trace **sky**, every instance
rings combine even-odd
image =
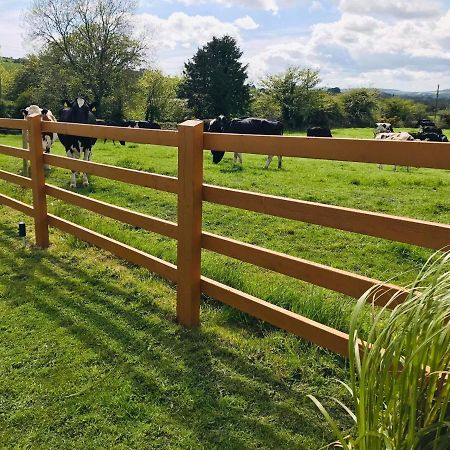
[[[289,66],[310,67],[320,70],[321,86],[348,88],[359,86],[417,91],[432,91],[440,84],[441,89],[450,88],[450,0],[188,0],[139,0],[139,5],[132,17],[136,36],[147,36],[154,50],[149,62],[169,74],[181,74],[183,63],[191,58],[197,49],[213,37],[228,34],[236,38],[243,53],[242,61],[248,65],[249,79],[255,83],[269,74],[280,73]],[[21,57],[33,51],[34,47],[27,37],[23,16],[30,3],[26,0],[0,0],[0,52],[2,56]]]

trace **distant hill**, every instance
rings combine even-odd
[[[422,99],[428,99],[436,97],[436,91],[425,91],[421,92],[409,91],[404,91],[392,89],[377,89],[382,93],[389,95],[405,98],[411,98],[419,100]],[[444,99],[450,99],[450,89],[443,89],[439,91],[439,98]]]

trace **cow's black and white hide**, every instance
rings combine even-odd
[[[219,116],[218,118],[210,120],[206,131],[210,132],[240,134],[269,135],[283,135],[284,127],[282,123],[278,121],[271,121],[266,119],[249,117],[251,118],[234,119],[228,120],[223,116]],[[221,161],[224,155],[223,151],[212,150],[213,159],[213,163],[217,164]],[[238,160],[242,165],[242,153],[234,152],[234,163]],[[267,170],[274,156],[268,155],[264,168]],[[282,156],[278,156],[278,168],[281,169],[282,165]]]
[[[441,133],[435,132],[426,131],[422,131],[415,133],[414,132],[410,133],[415,139],[423,141],[436,142],[448,142],[448,140],[447,136],[443,134],[441,129]]]
[[[42,121],[51,122],[56,122],[56,119],[50,110],[43,109],[36,105],[31,105],[26,108],[22,110],[23,117],[25,118],[32,115],[40,115]],[[57,137],[56,133],[43,132],[42,135],[42,148],[45,153],[50,153],[53,144]],[[44,167],[47,171],[50,166],[46,165]],[[26,137],[28,144],[28,133]]]
[[[96,125],[96,119],[93,113],[95,110],[95,104],[89,104],[84,97],[78,97],[73,101],[65,101],[64,106],[59,115],[59,121],[80,124],[87,124]],[[82,152],[84,161],[91,161],[92,157],[92,148],[96,141],[96,138],[58,134],[60,141],[65,148],[68,157],[73,158],[80,159]],[[76,180],[79,173],[73,170],[70,182],[70,187],[76,187]],[[87,174],[83,172],[83,186],[89,186]]]
[[[394,130],[391,124],[386,122],[376,122],[375,125],[373,132],[374,133],[374,137],[375,139],[377,135],[381,133],[394,133]]]
[[[405,132],[395,132],[393,133],[380,133],[376,135],[376,139],[379,140],[402,141],[413,141],[415,140],[413,136],[409,133]],[[383,168],[383,167],[382,163],[377,166],[381,169]],[[394,171],[396,171],[398,165],[394,165]],[[407,166],[407,171],[409,171],[409,166]]]
[[[419,119],[416,126],[421,128],[428,127],[436,127],[436,124],[432,121],[428,119]]]
[[[117,126],[132,128],[161,130],[161,126],[157,123],[149,121],[124,120]],[[120,141],[121,146],[122,145],[126,145],[124,141]]]

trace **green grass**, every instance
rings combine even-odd
[[[173,323],[175,292],[171,285],[144,270],[130,266],[67,235],[51,230],[52,247],[46,253],[22,246],[15,236],[20,214],[0,206],[0,309],[1,320],[0,371],[0,442],[7,447],[65,447],[90,448],[116,446],[120,448],[317,448],[330,441],[331,435],[306,395],[346,397],[330,377],[345,378],[345,363],[337,357],[208,299],[202,303],[202,328],[189,332]],[[219,166],[212,165],[209,152],[204,152],[205,182],[212,184],[447,223],[450,222],[450,175],[445,171],[418,169],[393,171],[392,166],[380,171],[375,165],[284,158],[284,168],[277,171],[275,161],[269,171],[263,171],[264,156],[245,155],[243,168],[233,165],[230,153]],[[395,281],[402,285],[412,281],[431,250],[204,203],[204,230],[383,280],[399,275]],[[354,299],[205,251],[201,265],[205,275],[346,332]],[[172,262],[176,260],[175,241],[127,226],[65,204],[49,197],[49,211]],[[78,193],[170,220],[176,220],[176,196],[92,176],[89,188],[78,187]],[[122,147],[98,141],[93,150],[93,161],[176,176],[177,153],[171,148],[132,144]],[[47,182],[68,189],[70,171],[53,168]],[[0,182],[0,192],[30,203],[29,191]],[[21,160],[0,156],[0,169],[20,173]],[[20,146],[20,136],[0,136],[0,143]],[[370,137],[371,129],[346,131],[352,137]],[[57,142],[52,153],[63,154],[62,146]],[[345,131],[333,130],[334,136],[345,136]],[[32,241],[32,223],[27,219],[29,234]]]

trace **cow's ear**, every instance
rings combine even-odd
[[[95,102],[90,104],[90,109],[92,112],[96,112],[97,108],[97,103]]]
[[[69,100],[65,99],[64,101],[63,99],[63,103],[62,101],[64,107],[67,108],[68,108],[70,104]]]
[[[48,113],[48,109],[42,109],[41,111],[41,115],[46,115]]]
[[[22,109],[21,112],[22,113],[24,117],[28,115],[28,111],[26,109]]]

